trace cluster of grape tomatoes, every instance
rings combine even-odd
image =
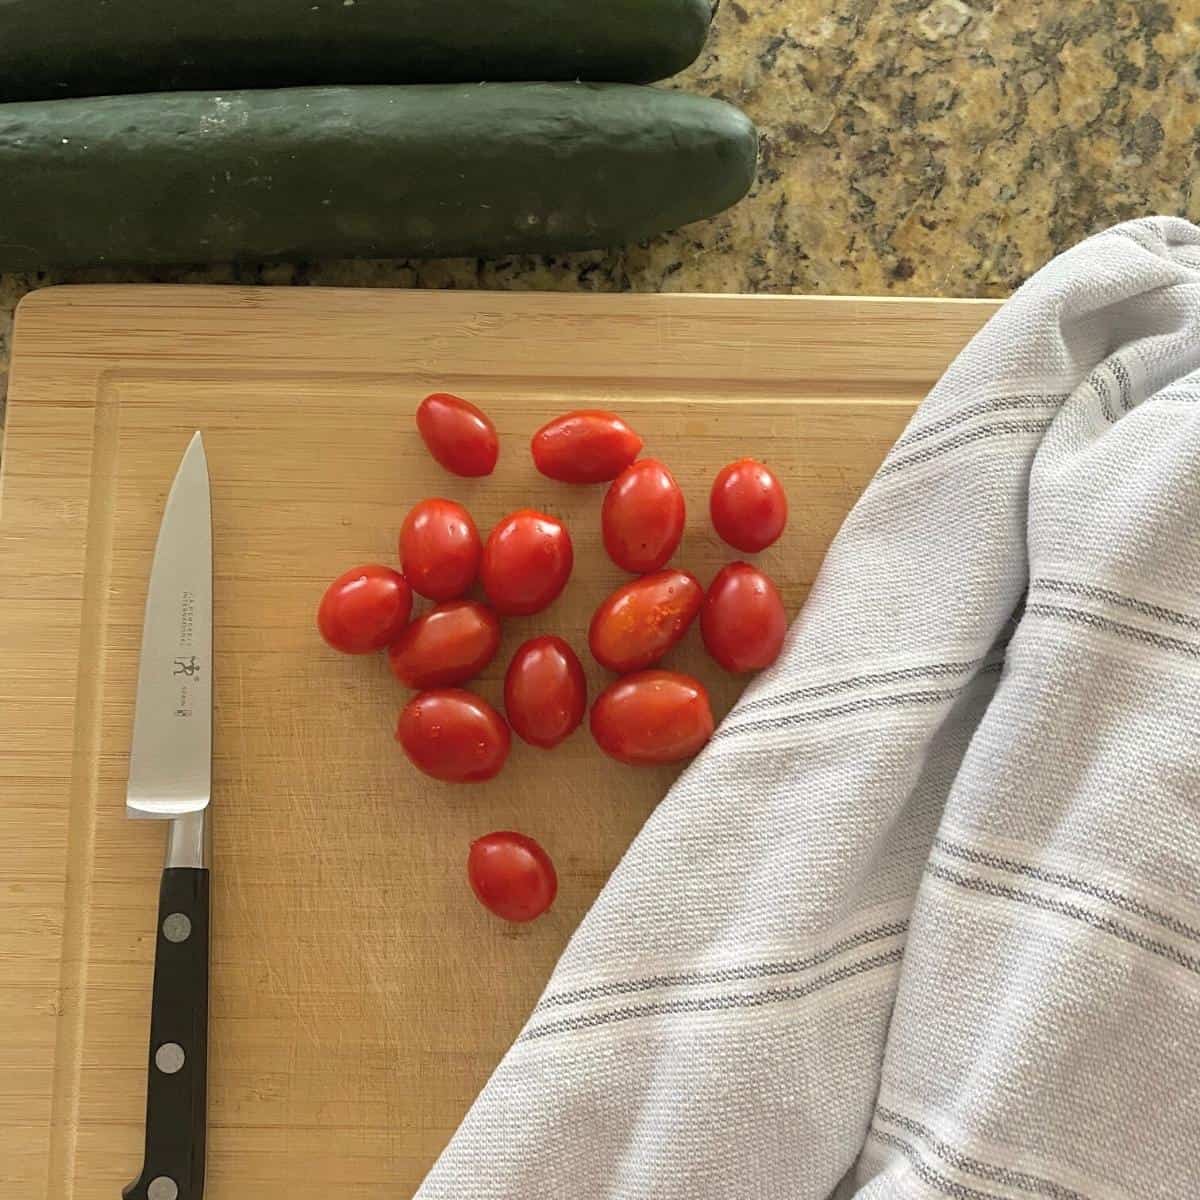
[[[350,569],[331,583],[318,606],[318,627],[327,644],[351,655],[386,651],[392,674],[416,693],[401,711],[395,736],[416,768],[443,782],[479,782],[498,775],[510,753],[511,730],[531,745],[551,750],[576,730],[588,710],[584,669],[570,644],[559,636],[534,636],[518,647],[507,669],[503,688],[505,716],[463,685],[486,669],[500,648],[502,618],[529,617],[547,608],[565,588],[573,567],[573,543],[564,522],[546,513],[524,508],[505,516],[483,541],[467,508],[451,499],[423,499],[406,515],[399,534],[400,571],[374,563]],[[601,602],[587,630],[588,647],[596,661],[619,676],[591,705],[590,732],[605,754],[630,765],[670,763],[692,756],[708,741],[715,727],[706,689],[698,679],[656,666],[699,617],[702,643],[719,665],[733,672],[757,671],[776,660],[786,632],[785,610],[777,586],[762,570],[741,560],[723,567],[706,591],[690,572],[667,565],[683,537],[686,509],[683,493],[665,464],[639,456],[644,442],[622,418],[608,411],[568,412],[535,432],[530,449],[537,469],[552,480],[581,485],[609,484],[601,509],[602,544],[615,564],[635,577]],[[551,906],[558,885],[552,862],[535,840],[500,831],[472,843],[468,876],[481,903],[507,920],[530,920]],[[743,458],[720,470],[711,488],[710,515],[716,532],[735,549],[753,554],[776,542],[787,522],[787,498],[778,480],[763,463]],[[501,448],[495,426],[481,409],[458,397],[440,392],[426,398],[416,410],[417,428],[431,454],[446,470],[467,478],[492,474]],[[413,592],[435,603],[432,609],[412,621]],[[464,597],[478,580],[487,603]]]

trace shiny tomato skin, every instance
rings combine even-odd
[[[580,724],[586,711],[587,685],[582,665],[569,644],[560,637],[542,636],[525,641],[516,651],[506,673],[504,685],[504,702],[506,715],[514,732],[529,744],[550,750],[568,737]]]
[[[603,501],[601,518],[603,541],[609,555],[618,566],[631,573],[642,574],[658,570],[670,559],[681,539],[686,517],[686,508],[683,494],[670,472],[662,463],[652,459],[642,459],[627,467],[612,483]]]
[[[616,414],[600,410],[577,410],[557,418],[536,431],[531,444],[532,455],[538,470],[549,478],[567,483],[588,484],[611,481],[635,460],[643,445],[642,439]]]
[[[422,596],[437,601],[456,599],[464,594],[475,581],[482,553],[481,539],[469,513],[460,503],[434,498],[421,501],[409,511],[401,527],[399,546],[402,569],[413,590]]]
[[[480,575],[484,590],[493,607],[502,615],[530,615],[545,608],[559,595],[566,583],[573,565],[573,546],[566,526],[557,518],[529,509],[522,509],[507,516],[492,530],[484,547]]]
[[[401,711],[395,735],[412,763],[426,774],[445,782],[483,782],[498,774],[508,757],[511,740],[507,724],[491,705],[474,693],[456,688],[444,688],[420,692]]]
[[[403,576],[392,569],[378,564],[366,564],[346,572],[331,583],[324,594],[318,608],[317,623],[322,637],[333,648],[348,654],[364,654],[379,650],[394,641],[409,620],[412,603],[411,588]]]
[[[467,865],[468,879],[472,890],[481,904],[495,915],[507,921],[521,923],[531,921],[549,909],[557,894],[557,875],[551,859],[534,839],[512,831],[498,831],[478,839],[471,844]]]
[[[702,640],[711,656],[722,666],[731,672],[742,673],[762,669],[775,661],[781,650],[787,630],[786,614],[780,593],[771,578],[757,568],[745,562],[734,562],[721,569],[709,587],[700,615]]]
[[[462,477],[476,477],[490,475],[498,462],[499,440],[494,424],[488,416],[474,404],[449,393],[435,393],[426,397],[417,408],[416,419],[418,431],[434,459],[447,470]]]
[[[698,680],[684,674],[662,670],[649,670],[625,676],[612,683],[597,699],[592,708],[590,724],[594,738],[603,751],[619,761],[632,765],[651,765],[677,762],[696,754],[708,741],[715,727],[706,689]]]
[[[476,676],[490,663],[499,647],[501,637],[500,622],[491,609],[474,601],[459,600],[443,603],[405,627],[388,651],[389,665],[396,678],[407,687],[418,689],[450,687],[463,683]]]
[[[700,609],[705,594],[697,579],[687,571],[665,569],[638,578],[620,587],[602,602],[592,619],[588,637],[592,654],[601,665],[611,670],[623,673],[642,670],[658,662],[684,636]]]
[[[715,531],[728,544],[745,553],[757,553],[774,543],[782,533],[787,523],[788,505],[786,494],[778,479],[770,469],[756,460],[745,458],[729,464],[717,474],[710,496],[710,514]]]

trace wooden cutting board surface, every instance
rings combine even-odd
[[[112,1200],[140,1166],[153,928],[164,828],[124,820],[123,802],[142,611],[153,545],[168,485],[193,429],[203,429],[212,473],[216,568],[215,868],[208,1196],[213,1200],[370,1200],[410,1195],[522,1023],[575,926],[676,771],[630,769],[603,758],[584,729],[551,754],[518,743],[501,777],[477,788],[448,788],[416,775],[390,737],[402,694],[380,659],[341,658],[318,642],[312,612],[326,580],[360,561],[394,562],[396,533],[407,507],[430,494],[463,500],[483,531],[509,510],[530,504],[563,515],[575,536],[576,568],[568,590],[545,615],[507,623],[502,653],[478,686],[494,702],[511,649],[536,632],[564,634],[586,658],[584,631],[595,604],[624,578],[604,557],[597,523],[603,488],[572,488],[541,479],[528,458],[528,436],[549,417],[573,407],[611,407],[627,417],[685,487],[690,517],[678,561],[707,581],[733,555],[708,528],[707,489],[718,467],[742,454],[766,458],[787,484],[793,517],[785,537],[761,557],[796,613],[836,529],[925,391],[996,305],[983,302],[203,288],[55,288],[27,298],[18,315],[0,503],[0,1185],[3,1199]],[[471,838],[508,827],[535,835],[557,860],[562,886],[553,913],[528,927],[505,926],[480,909],[465,886],[464,859]],[[413,410],[424,393],[446,389],[466,394],[492,413],[502,437],[501,466],[489,480],[456,480],[431,462],[414,431]],[[707,663],[694,630],[669,662],[706,680],[722,714],[742,686]],[[588,663],[593,695],[604,674]]]

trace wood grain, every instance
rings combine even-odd
[[[787,535],[761,558],[797,611],[834,532],[923,393],[995,307],[992,303],[665,296],[568,296],[262,289],[98,287],[44,290],[20,308],[0,500],[0,1102],[0,1182],[4,1197],[112,1200],[140,1163],[152,938],[163,829],[124,820],[123,797],[142,609],[152,548],[167,487],[192,430],[203,429],[213,474],[217,669],[214,914],[209,1192],[210,1200],[370,1199],[410,1194],[520,1026],[568,937],[675,771],[628,769],[603,759],[583,730],[552,755],[519,744],[498,780],[473,789],[451,789],[414,774],[390,738],[402,694],[381,661],[341,658],[318,643],[311,615],[325,581],[357,561],[393,561],[395,536],[406,508],[428,494],[462,499],[482,526],[527,503],[564,515],[575,536],[577,568],[567,593],[542,617],[507,623],[503,652],[479,686],[494,701],[508,654],[534,632],[560,632],[579,647],[590,611],[622,577],[604,557],[597,532],[601,490],[554,485],[533,471],[526,440],[541,422],[569,407],[611,407],[625,414],[677,474],[691,505],[681,561],[706,580],[732,555],[707,527],[707,486],[722,463],[745,453],[767,458],[785,479],[794,514]],[[557,860],[563,886],[553,914],[529,927],[505,927],[476,906],[464,884],[463,860],[471,838],[507,826],[536,835]],[[429,460],[413,430],[414,405],[433,388],[461,391],[492,412],[502,436],[501,467],[486,481],[454,480]],[[671,660],[705,679],[723,713],[741,686],[706,663],[694,632]]]

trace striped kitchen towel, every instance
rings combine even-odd
[[[839,533],[777,666],[758,679],[647,823],[571,942],[534,1013],[418,1194],[424,1200],[821,1200],[834,1195],[862,1200],[1194,1200],[1200,1193],[1200,229],[1178,219],[1146,219],[1118,226],[1064,253],[1023,286],[961,354],[925,401]]]

